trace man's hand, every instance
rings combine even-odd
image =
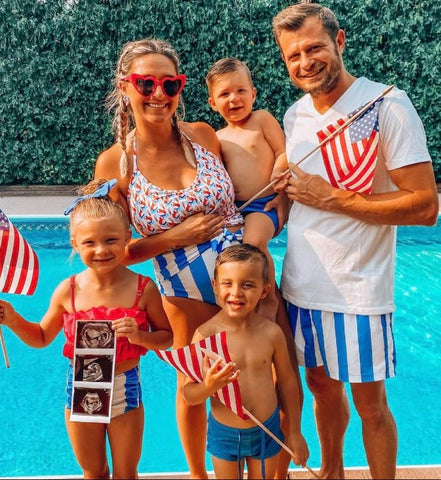
[[[307,173],[295,164],[291,163],[289,164],[292,174],[288,181],[285,191],[289,199],[312,207],[327,210],[329,201],[332,197],[333,187],[324,179],[321,176]]]

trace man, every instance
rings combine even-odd
[[[327,143],[299,165],[295,164],[317,146],[336,125],[337,120],[345,121],[350,113],[379,96],[387,86],[350,75],[343,64],[342,55],[345,45],[345,35],[331,10],[313,3],[291,5],[273,18],[273,31],[291,80],[305,95],[287,110],[284,120],[288,157],[292,174],[278,185],[293,202],[288,222],[288,245],[282,273],[282,293],[287,302],[300,365],[306,366],[306,381],[313,394],[317,426],[322,452],[321,478],[344,478],[343,457],[343,440],[349,419],[349,410],[343,382],[349,382],[354,403],[362,422],[363,440],[372,478],[394,478],[396,469],[397,435],[395,423],[387,404],[384,380],[395,375],[395,354],[392,330],[394,261],[395,257],[396,225],[414,224],[433,225],[438,216],[438,199],[431,162],[421,121],[406,94],[395,88],[374,105],[362,122],[347,128],[351,136]],[[363,147],[357,156],[353,153],[361,133]]]

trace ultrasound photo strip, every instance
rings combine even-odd
[[[76,326],[74,348],[74,358],[72,388],[72,404],[70,419],[73,421],[93,423],[109,423],[111,418],[111,409],[114,386],[116,346],[116,337],[112,327],[112,320],[78,320]]]

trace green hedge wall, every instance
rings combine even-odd
[[[113,142],[109,118],[104,105],[121,45],[127,41],[149,36],[170,40],[181,56],[182,70],[189,78],[184,93],[187,121],[203,120],[218,128],[222,121],[207,105],[204,78],[210,63],[224,56],[236,56],[249,63],[258,91],[256,107],[268,109],[281,121],[285,110],[301,94],[289,82],[271,31],[271,18],[290,2],[268,0],[1,0],[0,5],[0,140],[0,184],[76,184],[85,182],[91,177],[96,156]],[[441,124],[437,121],[441,112],[441,3],[427,0],[357,0],[346,2],[329,0],[322,2],[334,10],[347,34],[345,61],[351,73],[394,84],[408,92],[424,123],[438,181],[441,181]]]

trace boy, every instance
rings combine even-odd
[[[209,95],[208,102],[212,109],[220,114],[227,121],[227,126],[216,132],[221,144],[225,165],[234,185],[236,205],[240,207],[275,178],[287,169],[284,134],[277,120],[268,112],[264,110],[251,111],[257,94],[249,70],[245,63],[236,58],[227,57],[219,60],[212,65],[207,74],[206,79]],[[251,243],[265,252],[270,263],[270,275],[272,288],[261,312],[273,318],[278,306],[278,302],[275,291],[274,274],[274,265],[267,246],[268,242],[284,225],[279,225],[278,216],[275,208],[264,211],[266,204],[274,199],[276,195],[272,189],[268,189],[241,212],[245,218],[244,243]]]
[[[236,478],[239,472],[241,478],[245,460],[248,468],[248,478],[274,478],[280,446],[250,420],[243,420],[212,396],[213,393],[237,378],[239,383],[243,405],[264,423],[266,427],[283,440],[280,427],[279,410],[273,378],[272,364],[275,369],[288,426],[286,443],[294,453],[294,462],[299,465],[305,465],[309,455],[308,448],[300,430],[300,401],[297,380],[289,358],[286,339],[279,326],[256,312],[257,305],[268,293],[271,288],[268,278],[268,261],[266,255],[255,246],[248,244],[230,246],[217,256],[214,274],[213,286],[221,311],[198,328],[193,338],[193,343],[222,331],[227,331],[228,349],[233,362],[221,367],[221,361],[217,360],[210,368],[208,358],[204,357],[204,382],[196,383],[187,377],[184,387],[184,397],[190,405],[202,404],[209,396],[211,401],[211,411],[208,421],[208,450],[211,454],[216,478]]]

